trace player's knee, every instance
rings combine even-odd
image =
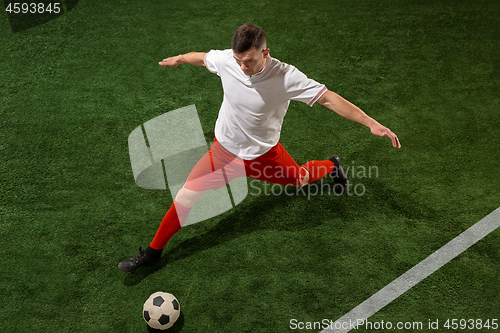
[[[298,188],[301,188],[307,185],[308,185],[308,181],[303,180],[300,184],[297,185]]]
[[[176,196],[175,200],[180,204],[185,207],[190,208],[194,206],[201,197],[204,194],[200,192],[197,192],[186,189],[184,187],[179,190],[179,191]]]
[[[310,176],[308,170],[305,168],[302,169],[305,170],[306,173],[304,177],[301,182],[296,186],[299,188],[301,188],[309,184],[310,178]]]

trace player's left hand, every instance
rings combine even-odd
[[[401,145],[397,136],[391,130],[384,126],[378,123],[376,123],[370,127],[372,134],[383,137],[387,136],[391,139],[393,146],[394,147],[400,149]]]

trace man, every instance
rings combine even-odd
[[[279,142],[282,123],[291,99],[304,102],[311,106],[317,102],[344,117],[369,127],[374,135],[389,137],[396,148],[401,147],[397,136],[387,128],[378,123],[353,104],[327,89],[324,85],[308,78],[294,67],[271,57],[264,31],[256,26],[247,24],[238,28],[232,37],[232,48],[228,50],[213,50],[207,53],[193,52],[165,59],[158,64],[165,67],[175,67],[185,63],[197,66],[204,66],[210,71],[221,77],[224,93],[224,97],[215,127],[215,141],[206,155],[200,159],[191,172],[184,186],[177,194],[172,205],[164,217],[154,238],[149,247],[132,258],[123,261],[117,266],[124,271],[130,272],[145,264],[153,262],[161,257],[161,252],[170,238],[179,230],[186,220],[190,210],[207,191],[216,190],[235,178],[245,176],[278,184],[302,187],[329,174],[344,191],[348,185],[347,176],[343,170],[339,157],[335,155],[325,161],[311,161],[301,166],[297,164]]]

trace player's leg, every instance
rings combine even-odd
[[[209,190],[203,191],[196,191],[190,190],[184,187],[179,190],[179,191],[176,196],[175,201],[184,207],[189,209],[193,207],[208,191]]]
[[[303,168],[305,172],[305,174],[303,178],[299,184],[298,187],[300,188],[305,186],[309,184],[310,182],[310,175],[309,171],[305,168]]]
[[[129,272],[134,270],[143,265],[153,262],[161,257],[162,251],[171,237],[181,229],[187,219],[192,207],[211,189],[216,190],[226,184],[226,178],[221,169],[227,165],[227,159],[232,157],[227,152],[221,148],[220,144],[214,144],[209,151],[198,162],[191,172],[185,185],[177,194],[172,205],[163,218],[153,240],[145,250],[140,249],[140,253],[130,259],[122,261],[118,266],[121,270]]]
[[[336,154],[327,160],[317,161],[319,160],[313,160],[300,166],[303,167],[310,171],[310,183],[322,178],[328,173],[334,179],[335,183],[340,185],[342,189],[343,193],[347,190],[348,182],[348,178],[342,166],[340,159]]]
[[[300,166],[309,171],[309,183],[311,183],[322,178],[328,174],[332,177],[335,183],[334,190],[336,194],[341,195],[346,193],[349,185],[348,177],[342,166],[340,159],[336,154],[327,160],[316,160],[310,161]]]
[[[191,209],[196,203],[207,191],[198,192],[182,188],[177,194],[173,203],[163,218],[153,239],[149,246],[143,251],[140,249],[137,255],[127,260],[120,262],[118,266],[122,271],[130,272],[135,270],[142,265],[156,261],[161,258],[162,252],[170,238],[179,231],[187,219]]]
[[[294,185],[298,187],[304,186],[322,178],[329,173],[336,183],[340,183],[343,187],[348,185],[347,176],[343,170],[338,156],[333,156],[327,160],[314,160],[299,166],[282,145],[279,143],[265,154],[254,160],[249,161],[245,161],[248,176],[252,178],[283,185]]]

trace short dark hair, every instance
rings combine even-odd
[[[260,27],[250,24],[244,24],[237,29],[234,34],[232,38],[232,49],[236,54],[240,54],[245,52],[254,47],[258,49],[262,47],[266,44],[266,36],[264,31]]]

